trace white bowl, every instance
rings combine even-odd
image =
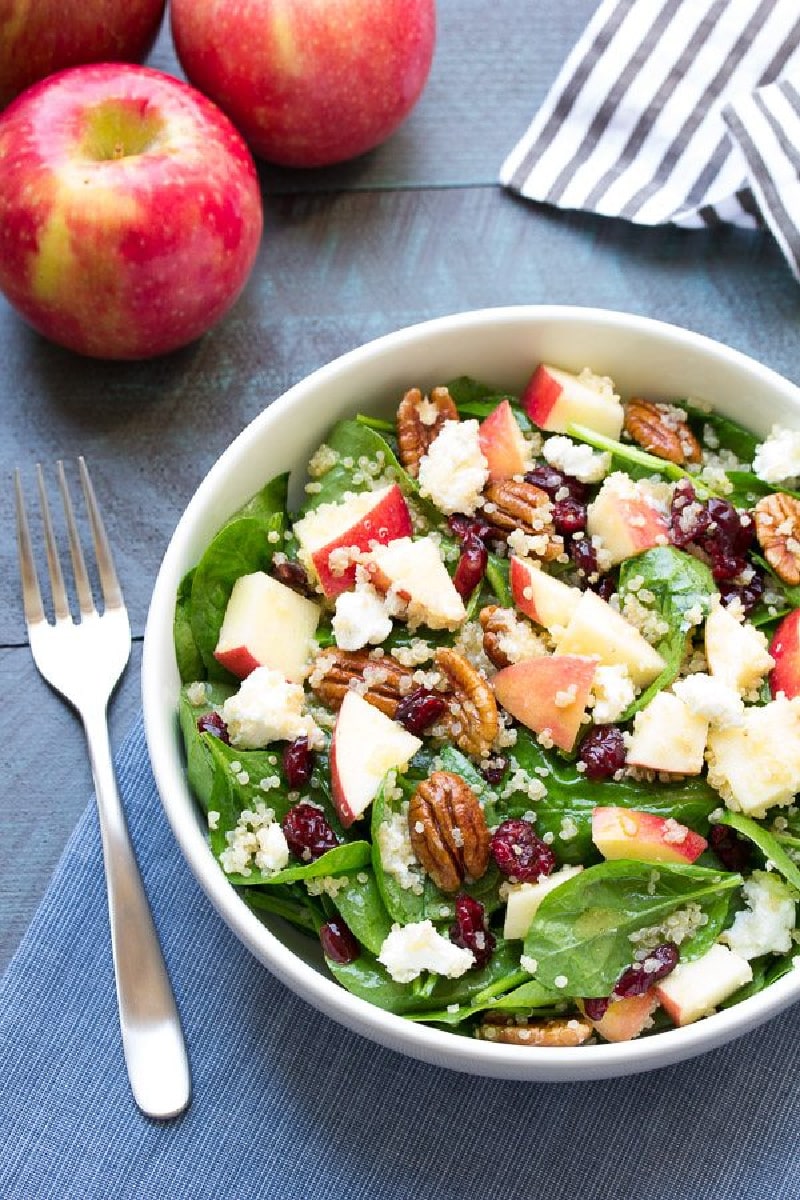
[[[621,394],[699,397],[764,436],[774,422],[800,422],[800,390],[780,376],[724,345],[666,324],[625,314],[569,307],[528,307],[485,310],[441,318],[385,336],[345,355],[298,383],[254,420],[220,457],[192,498],[169,545],[155,585],[146,629],[143,663],[143,704],[149,753],[166,814],[189,865],[218,912],[255,956],[301,997],[347,1027],[383,1045],[428,1062],[476,1074],[514,1079],[575,1080],[608,1077],[661,1067],[711,1049],[755,1027],[800,997],[800,970],[789,974],[760,994],[693,1025],[630,1042],[569,1049],[531,1049],[493,1044],[420,1025],[387,1013],[346,992],[327,975],[316,945],[278,920],[266,927],[247,907],[224,876],[207,843],[203,817],[187,786],[176,712],[180,687],[171,634],[178,581],[197,559],[224,519],[274,474],[296,466],[301,477],[307,459],[335,421],[360,410],[390,415],[404,391],[413,384],[425,389],[466,373],[508,390],[519,390],[539,360],[578,370],[586,366],[613,378]]]

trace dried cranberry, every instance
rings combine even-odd
[[[443,697],[421,686],[403,698],[400,702],[395,714],[395,719],[410,733],[419,736],[442,715],[446,707],[446,702]]]
[[[500,871],[508,877],[520,882],[535,882],[540,878],[548,875],[555,869],[556,859],[552,850],[535,832],[533,825],[524,819],[508,819],[500,824],[491,837],[491,853]]]
[[[710,827],[709,841],[712,849],[725,869],[734,872],[739,873],[747,871],[750,864],[752,851],[751,842],[739,835],[737,831],[726,825],[715,824]]]
[[[600,725],[593,728],[582,741],[578,753],[578,759],[585,767],[585,776],[592,781],[611,777],[625,766],[626,756],[623,734],[620,728],[614,725]]]
[[[570,496],[555,502],[552,509],[552,518],[556,532],[563,536],[571,536],[577,532],[582,532],[586,529],[587,519],[587,507]]]
[[[547,464],[541,464],[536,466],[525,475],[525,480],[544,490],[551,500],[563,499],[562,490],[566,489],[572,499],[579,502],[584,502],[587,497],[587,487],[579,480]]]
[[[282,760],[285,777],[290,790],[296,791],[304,787],[309,781],[313,767],[314,756],[308,745],[308,738],[303,736],[286,745],[283,751]]]
[[[338,838],[321,809],[314,804],[302,800],[287,812],[282,823],[282,829],[290,850],[294,856],[305,862],[314,860],[339,844]]]
[[[218,712],[214,711],[210,711],[199,717],[197,721],[197,730],[202,733],[207,733],[221,741],[227,745],[231,745],[226,723]]]
[[[470,517],[465,514],[453,514],[448,519],[448,525],[452,533],[461,541],[470,536],[476,537],[487,544],[498,536],[490,524],[478,517]]]
[[[488,552],[483,542],[474,533],[468,533],[461,542],[461,554],[453,578],[453,583],[460,596],[464,599],[468,599],[484,577],[488,561]]]
[[[642,995],[673,971],[679,960],[678,946],[671,942],[665,942],[655,947],[642,962],[638,962],[627,968],[618,979],[613,991],[614,996],[620,998],[630,998]]]
[[[611,597],[618,589],[618,579],[616,575],[608,574],[601,577],[590,585],[593,590],[604,600],[609,601]]]
[[[488,783],[495,785],[500,783],[507,768],[508,764],[508,759],[503,756],[495,756],[495,758],[486,762],[481,768],[481,773]]]
[[[673,493],[670,516],[670,535],[673,545],[679,548],[686,548],[690,543],[699,541],[707,531],[711,519],[707,508],[697,500],[695,489],[689,479],[682,479],[676,485]]]
[[[294,591],[304,596],[311,596],[314,592],[304,568],[299,562],[292,560],[286,560],[272,564],[271,576]]]
[[[358,942],[349,928],[340,917],[335,917],[321,927],[319,933],[320,940],[325,956],[332,961],[341,965],[347,965],[359,957],[360,947]]]
[[[712,574],[717,582],[733,580],[747,567],[747,553],[752,544],[754,533],[754,522],[748,514],[740,514],[728,501],[714,497],[708,501],[706,507],[710,521],[707,529],[698,542],[710,557]]]
[[[590,1021],[597,1022],[601,1020],[605,1014],[611,1002],[609,997],[591,998],[582,1000],[582,1006],[586,1016]]]
[[[484,906],[466,893],[460,893],[455,900],[455,922],[450,930],[450,939],[455,945],[471,951],[474,955],[476,968],[484,967],[490,959],[495,947],[495,938],[488,928]]]
[[[598,574],[598,565],[596,552],[590,540],[584,537],[571,541],[568,552],[580,575],[587,577]]]
[[[763,573],[756,568],[748,566],[743,575],[747,578],[741,578],[730,580],[720,580],[718,584],[722,602],[726,606],[736,600],[742,605],[745,615],[750,615],[762,599],[765,586]]]

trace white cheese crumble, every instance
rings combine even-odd
[[[337,645],[343,650],[354,651],[362,648],[368,644],[379,644],[387,638],[392,630],[392,623],[382,599],[373,588],[367,586],[341,593],[336,600],[335,613],[332,620],[332,626]]]
[[[596,483],[604,479],[611,466],[611,455],[607,452],[596,452],[588,445],[573,442],[569,437],[559,435],[547,439],[542,445],[542,455],[551,466],[584,483]]]
[[[792,934],[796,921],[796,903],[789,888],[777,875],[756,870],[741,888],[747,907],[736,914],[733,924],[721,935],[720,940],[742,957],[749,960],[768,953],[786,953],[792,948]]]
[[[768,483],[779,483],[800,476],[800,431],[788,429],[774,424],[768,438],[757,447],[753,463],[753,471],[759,478]]]
[[[610,724],[616,721],[636,698],[636,688],[625,665],[601,665],[596,668],[592,686],[594,696],[593,719],[596,724]]]
[[[744,712],[743,700],[737,690],[719,679],[706,673],[698,672],[676,682],[672,690],[695,715],[707,719],[710,724],[720,728],[741,725]]]
[[[225,701],[221,711],[233,746],[243,749],[263,748],[272,741],[283,740],[292,741],[301,736],[308,737],[310,748],[319,748],[324,742],[323,735],[311,716],[303,713],[304,699],[303,687],[299,684],[287,682],[280,673],[265,667],[258,667],[242,682],[239,691]]]
[[[395,924],[382,944],[378,959],[386,968],[392,979],[399,983],[410,983],[426,970],[450,978],[459,978],[476,962],[472,951],[459,947],[437,932],[430,919],[402,926]]]
[[[481,450],[479,438],[479,424],[477,420],[446,422],[420,462],[418,477],[421,494],[429,499],[445,514],[460,512],[472,515],[481,501],[483,489],[489,477],[488,463]]]

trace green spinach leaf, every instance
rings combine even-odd
[[[173,635],[179,675],[182,683],[189,683],[205,679],[206,675],[205,665],[191,629],[191,593],[195,570],[191,569],[182,579],[178,589],[173,624]]]
[[[772,832],[754,819],[741,813],[726,811],[719,819],[719,823],[730,827],[753,843],[761,852],[766,860],[770,860],[791,886],[800,893],[800,869],[787,852],[785,848]]]
[[[685,962],[704,953],[724,927],[731,893],[742,884],[742,876],[688,865],[643,863],[617,859],[589,867],[544,897],[525,940],[525,953],[537,961],[536,979],[546,988],[560,991],[564,997],[600,997],[609,995],[622,971],[632,963],[636,946],[630,936],[661,926],[667,917],[690,904],[698,906],[708,920],[681,944],[681,959]]]

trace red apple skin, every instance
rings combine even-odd
[[[342,784],[337,759],[337,751],[336,740],[332,738],[329,757],[331,780],[331,796],[341,823],[344,829],[349,829],[356,819],[356,815],[353,811],[346,797],[344,788]]]
[[[0,116],[0,289],[16,309],[44,336],[84,355],[115,359],[141,359],[165,353],[196,339],[222,317],[240,293],[254,264],[263,226],[261,199],[254,163],[242,138],[216,106],[184,83],[148,68],[123,64],[100,64],[71,68],[32,86]],[[125,114],[127,156],[113,158],[108,113]],[[133,146],[131,139],[149,137],[149,144]]]
[[[165,11],[165,0],[57,0],[0,0],[0,108],[4,107],[27,87],[51,74],[69,67],[88,63],[117,61],[140,62],[146,57],[156,38]]]
[[[489,477],[492,481],[506,479],[525,472],[527,463],[524,437],[508,400],[503,400],[481,423],[479,429],[479,442],[481,451],[486,459],[489,467]]]
[[[237,125],[255,153],[273,163],[295,167],[316,167],[343,161],[362,154],[383,142],[412,110],[429,75],[435,40],[435,0],[212,0],[174,0],[170,6],[173,37],[178,57],[189,80],[218,104]]]
[[[353,564],[340,574],[336,574],[329,568],[329,556],[336,548],[356,546],[363,551],[368,550],[372,541],[384,544],[401,537],[411,536],[413,528],[409,511],[399,486],[395,484],[379,504],[374,508],[354,527],[313,553],[311,557],[326,598],[333,598],[354,585],[357,564]]]
[[[518,720],[537,734],[548,730],[555,746],[567,752],[573,749],[581,724],[581,718],[585,710],[596,668],[596,659],[575,655],[549,655],[519,662],[499,671],[492,681],[497,701]],[[555,695],[573,685],[577,688],[574,702],[562,708],[555,704]]]
[[[775,661],[775,665],[768,678],[773,699],[783,692],[789,700],[800,695],[800,609],[796,609],[785,617],[778,626],[770,645],[769,652]]]
[[[563,389],[560,384],[549,372],[544,364],[540,364],[536,369],[522,394],[521,401],[522,408],[535,424],[541,428],[545,428],[547,419]]]
[[[239,679],[244,679],[261,665],[246,646],[238,646],[227,651],[215,651],[214,656],[219,663]]]
[[[623,858],[652,863],[693,863],[707,847],[707,842],[703,837],[677,822],[670,823],[659,815],[643,811],[617,807],[598,807],[594,808],[592,815],[592,841],[607,860]],[[674,841],[670,835],[683,830],[685,834],[682,841]]]

